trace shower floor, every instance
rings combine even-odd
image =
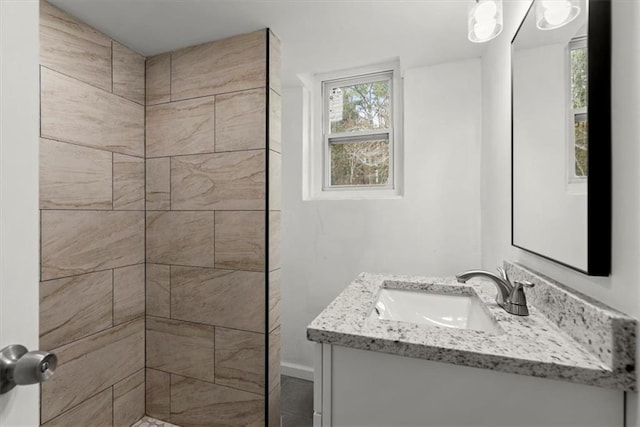
[[[281,377],[281,411],[282,427],[311,427],[313,423],[313,382],[283,375]],[[180,427],[170,423],[145,416],[131,427]]]
[[[146,417],[146,416],[134,424],[133,425],[132,427],[178,427],[176,425],[149,417]]]

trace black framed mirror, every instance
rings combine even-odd
[[[511,43],[512,87],[512,245],[591,276],[608,276],[611,269],[611,0],[586,0],[548,1],[534,0]]]

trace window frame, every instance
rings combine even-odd
[[[404,178],[403,103],[403,79],[399,58],[390,61],[370,65],[315,74],[299,74],[298,78],[303,84],[301,103],[303,121],[301,126],[302,150],[302,197],[304,201],[325,200],[372,200],[399,199],[403,198]],[[393,126],[394,132],[393,163],[393,188],[367,187],[357,186],[324,190],[324,174],[325,161],[323,133],[323,105],[322,82],[332,80],[337,80],[371,74],[375,74],[389,71],[393,71]]]
[[[395,182],[394,167],[395,162],[394,149],[394,122],[395,116],[394,93],[394,70],[388,70],[322,81],[322,132],[323,154],[323,191],[351,191],[359,189],[374,190],[393,190]],[[329,111],[329,96],[332,89],[360,84],[373,83],[387,80],[389,89],[390,127],[359,131],[332,133]],[[389,150],[388,181],[384,184],[336,185],[331,184],[331,171],[332,167],[331,152],[332,145],[341,144],[357,143],[369,139],[376,138],[382,136],[387,138]]]

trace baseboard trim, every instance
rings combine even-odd
[[[293,363],[281,362],[281,374],[284,375],[306,380],[313,381],[314,373],[313,368],[306,366]]]

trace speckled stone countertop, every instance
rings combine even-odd
[[[495,303],[496,287],[492,282],[481,278],[471,279],[464,285],[451,278],[418,277],[362,273],[307,327],[307,337],[311,341],[499,371],[560,380],[628,391],[636,391],[635,356],[635,320],[556,283],[516,264],[504,263],[513,279],[528,279],[537,284],[529,302],[530,316],[522,317],[509,314]],[[497,333],[465,329],[455,329],[379,319],[370,315],[381,288],[414,289],[441,291],[443,285],[455,293],[463,286],[471,288],[484,304],[499,326]],[[553,309],[561,312],[553,318],[543,315]],[[541,310],[533,306],[544,302],[551,306]]]

